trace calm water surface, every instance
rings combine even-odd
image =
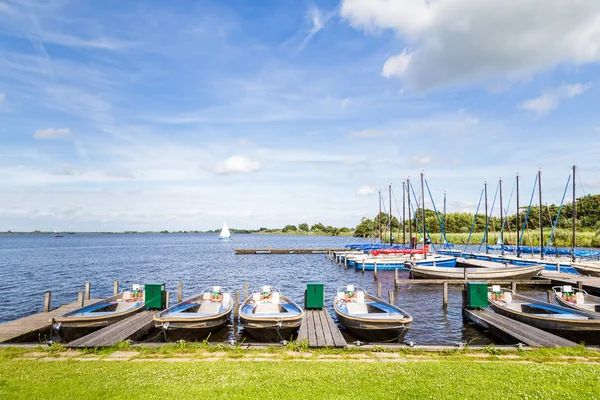
[[[165,283],[176,299],[178,281],[183,281],[184,298],[196,295],[204,288],[214,285],[226,286],[234,292],[243,288],[244,281],[249,281],[250,291],[267,284],[279,288],[286,295],[302,305],[304,290],[307,282],[321,282],[325,284],[326,303],[331,315],[335,318],[331,303],[338,287],[347,284],[362,286],[371,293],[377,293],[372,272],[362,273],[352,269],[344,270],[321,255],[234,255],[234,248],[325,248],[342,247],[354,238],[259,235],[235,235],[231,242],[219,242],[216,235],[184,234],[148,234],[114,235],[91,234],[87,235],[66,235],[62,238],[55,238],[49,235],[0,235],[0,284],[3,300],[0,309],[0,323],[41,311],[45,291],[52,291],[52,306],[74,302],[77,298],[77,292],[84,289],[84,282],[91,281],[91,294],[93,298],[102,298],[112,295],[113,281],[119,279],[121,290],[137,283]],[[450,287],[448,309],[442,310],[442,286],[404,285],[395,290],[395,303],[410,313],[414,320],[405,340],[411,340],[418,344],[453,344],[466,341],[475,344],[488,344],[495,341],[484,333],[462,323],[461,312],[462,297],[460,287]],[[381,271],[379,275],[383,294],[393,289],[393,272]],[[225,340],[237,331],[237,327],[232,327],[212,338]],[[535,297],[543,298],[543,292],[531,292]],[[400,272],[401,278],[407,278],[407,272]]]

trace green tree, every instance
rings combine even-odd
[[[302,223],[298,225],[298,228],[302,231],[309,231],[309,227],[307,223]]]
[[[322,232],[326,231],[326,230],[325,226],[321,223],[315,223],[317,224],[313,224],[310,229],[312,231],[317,231],[315,230],[324,231]]]
[[[286,225],[283,229],[282,231],[285,232],[296,232],[298,230],[296,226],[294,225]]]
[[[356,237],[374,237],[374,233],[375,229],[374,221],[365,217],[364,216],[361,220],[360,224],[355,228],[354,235]]]

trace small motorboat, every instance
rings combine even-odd
[[[423,266],[417,265],[413,262],[407,262],[407,266],[410,271],[413,278],[422,279],[462,279],[501,280],[525,280],[530,279],[537,275],[544,269],[544,265],[522,266],[513,266],[493,268],[481,268],[437,267]]]
[[[588,275],[598,277],[600,277],[600,265],[592,264],[588,264],[572,263],[571,266],[574,269],[580,274],[583,275]]]
[[[586,291],[577,289],[568,285],[553,287],[553,289],[557,303],[563,306],[584,312],[589,312],[600,315],[600,297],[589,295]]]
[[[508,289],[504,289],[497,285],[493,285],[488,292],[489,306],[497,313],[577,342],[583,341],[590,344],[598,344],[600,340],[600,315],[594,315],[588,312],[579,311],[574,309],[552,304],[517,294]]]
[[[405,311],[398,307],[369,294],[363,288],[355,288],[353,284],[339,289],[334,301],[334,310],[338,320],[342,324],[356,337],[369,342],[398,342],[402,340],[407,332],[412,321],[412,317]]]
[[[203,290],[201,294],[168,308],[154,316],[155,326],[163,331],[166,339],[170,341],[183,340],[191,341],[202,338],[219,329],[229,322],[233,304],[230,291],[219,286],[213,286],[212,288]]]
[[[288,298],[282,295],[280,291],[269,286],[264,286],[260,292],[255,292],[240,305],[239,312],[240,319],[245,331],[254,339],[263,342],[277,342],[285,340],[290,340],[300,327],[304,312],[298,305]]]
[[[85,306],[58,316],[51,319],[53,329],[64,342],[69,342],[86,335],[94,331],[112,324],[130,316],[144,309],[145,305],[144,293],[140,285],[133,285],[133,289],[125,291],[101,301]]]

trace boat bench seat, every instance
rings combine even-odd
[[[353,316],[359,314],[368,314],[368,309],[367,304],[363,303],[346,303],[346,308],[348,312],[348,314],[353,315]]]
[[[221,308],[221,303],[219,302],[213,302],[207,303],[203,302],[200,306],[198,311],[200,312],[198,313],[214,314],[218,313]]]
[[[269,303],[258,303],[254,309],[254,313],[263,315],[264,314],[279,314],[280,312],[280,308],[279,304]]]

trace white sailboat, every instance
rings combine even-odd
[[[226,223],[225,221],[224,223],[221,232],[219,236],[219,240],[226,241],[231,240],[231,235]]]

